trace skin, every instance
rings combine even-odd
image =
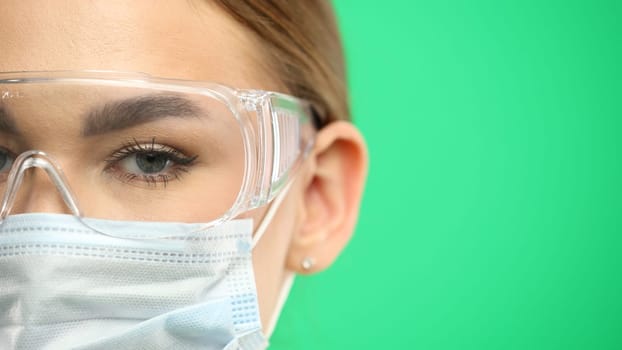
[[[85,70],[139,71],[160,77],[213,81],[240,88],[251,88],[287,92],[278,78],[266,68],[258,42],[249,32],[216,6],[202,1],[174,1],[56,0],[50,1],[20,0],[5,4],[0,12],[0,71]],[[331,265],[350,239],[354,229],[367,168],[367,154],[363,139],[354,126],[346,122],[334,122],[318,133],[314,149],[297,174],[296,179],[265,234],[252,254],[259,296],[261,317],[264,328],[272,316],[286,273],[316,273]],[[40,149],[52,154],[62,165],[74,191],[81,193],[89,188],[76,175],[81,164],[71,163],[82,152],[89,153],[99,141],[95,140],[88,144],[78,138],[74,120],[52,111],[56,116],[52,123],[47,115],[35,115],[30,119],[18,119],[19,128],[26,131],[18,143],[19,150]],[[40,171],[39,178],[21,202],[18,212],[68,212],[55,189]],[[160,216],[183,221],[202,221],[204,215],[198,202],[185,201],[173,208],[154,209],[152,220]],[[89,201],[87,213],[107,210],[105,202]],[[267,211],[265,207],[246,214],[259,222]],[[308,256],[316,263],[308,270],[304,270],[300,264]],[[132,211],[123,213],[124,219],[145,219]]]

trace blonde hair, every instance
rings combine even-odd
[[[325,0],[216,0],[215,2],[240,23],[259,37],[270,69],[274,71],[293,95],[311,101],[317,109],[323,125],[335,120],[349,120],[350,118],[343,51],[339,33],[331,3]]]

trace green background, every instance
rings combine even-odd
[[[425,1],[340,1],[335,1],[347,51],[353,113],[370,146],[371,168],[356,236],[332,269],[316,276],[298,279],[272,341],[274,349],[622,349],[622,68],[622,1],[532,1],[437,0]]]

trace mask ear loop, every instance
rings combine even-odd
[[[267,339],[271,337],[286,301],[289,295],[295,279],[295,273],[286,270],[284,280],[280,290],[276,304],[271,317],[264,333]],[[277,211],[290,189],[292,182],[289,182],[275,198],[268,209],[257,229],[253,238],[252,247],[254,249],[256,245],[263,236]]]
[[[255,231],[252,241],[252,248],[253,250],[261,238],[262,238],[281,204],[284,199],[289,191],[291,187],[292,182],[289,182],[274,199],[270,205],[264,216],[262,220]]]
[[[290,271],[286,271],[286,275],[280,290],[276,305],[271,318],[266,329],[266,337],[269,339],[272,335],[275,329],[283,308],[288,298],[294,283],[296,275]]]

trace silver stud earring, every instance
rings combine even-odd
[[[307,257],[302,260],[301,265],[304,270],[309,271],[315,264],[315,260],[311,257]]]

